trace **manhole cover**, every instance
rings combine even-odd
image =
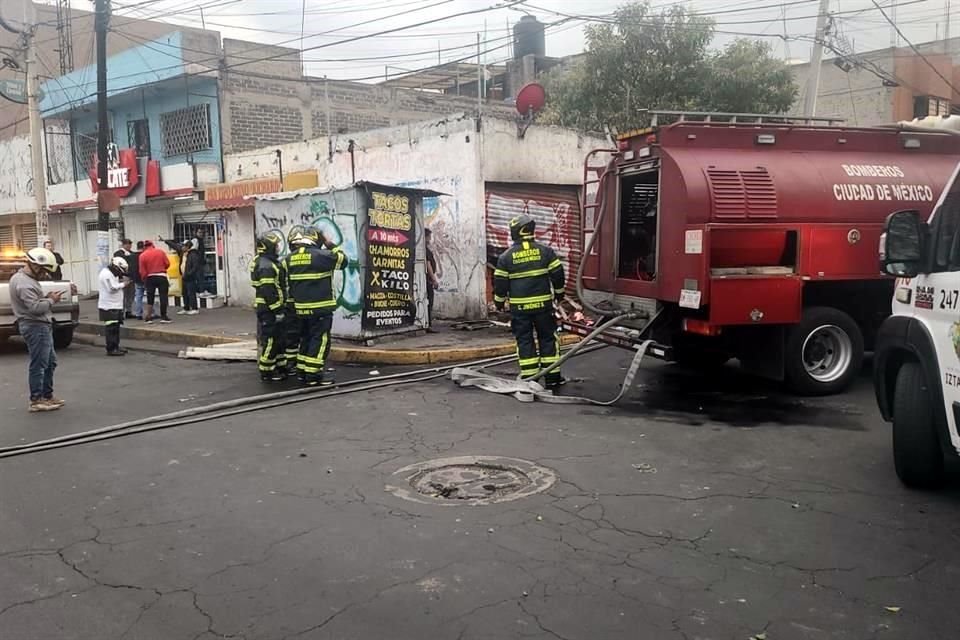
[[[397,470],[393,475],[393,483],[386,486],[387,491],[406,500],[429,504],[471,506],[511,501],[544,491],[554,484],[556,477],[553,471],[528,461],[513,458],[486,456],[466,456],[441,459],[410,465]]]

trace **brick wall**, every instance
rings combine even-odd
[[[221,76],[222,109],[224,120],[223,153],[236,153],[272,145],[312,139],[329,134],[341,135],[415,122],[459,112],[475,112],[478,106],[475,99],[367,84],[301,76],[296,50],[279,47],[265,47],[224,38],[224,71]],[[510,104],[484,104],[484,112],[509,117],[514,113]],[[253,55],[276,58],[268,61],[246,64]]]

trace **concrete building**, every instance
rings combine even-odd
[[[216,78],[205,74],[206,68],[193,60],[219,55],[219,41],[214,33],[176,31],[142,46],[125,50],[108,58],[109,182],[122,198],[119,210],[111,216],[111,252],[117,248],[120,237],[157,241],[159,236],[178,241],[190,239],[199,228],[206,232],[206,290],[215,295],[224,287],[224,269],[218,264],[216,248],[221,236],[216,221],[209,220],[197,187],[222,180],[219,104]],[[96,155],[97,127],[95,93],[95,65],[44,83],[41,111],[45,119],[68,124],[69,133],[47,144],[48,184],[47,192],[51,236],[65,257],[64,275],[72,279],[83,293],[94,291],[99,264],[96,260]]]
[[[298,143],[263,149],[225,155],[224,164],[228,184],[206,190],[206,207],[224,216],[226,233],[225,247],[230,304],[250,305],[253,298],[246,268],[253,256],[255,234],[271,229],[286,231],[295,224],[310,224],[336,215],[324,201],[307,208],[311,214],[293,219],[256,219],[250,195],[276,189],[280,178],[280,164],[285,172],[315,173],[320,187],[341,187],[361,180],[432,190],[448,195],[427,198],[424,207],[425,226],[432,229],[436,255],[443,273],[435,307],[439,316],[453,318],[484,318],[491,298],[490,265],[509,244],[508,220],[523,211],[538,219],[538,235],[556,248],[570,273],[576,268],[582,246],[579,197],[585,155],[592,149],[609,144],[562,128],[531,126],[522,138],[513,119],[462,115],[356,134],[348,141],[341,136],[325,137]],[[359,295],[362,288],[340,281],[341,290]],[[365,232],[362,228],[339,229],[346,238]]]
[[[907,47],[889,48],[852,55],[827,59],[822,64],[816,111],[817,116],[837,116],[845,119],[848,124],[861,126],[885,124],[931,115],[943,115],[960,112],[960,94],[954,88],[960,88],[960,38],[954,38],[946,42],[942,41],[921,44],[917,47],[930,64]],[[791,113],[802,114],[810,68],[808,63],[792,66],[794,77],[801,91]]]

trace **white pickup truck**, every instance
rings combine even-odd
[[[79,320],[79,299],[76,286],[69,281],[42,281],[41,285],[44,292],[62,291],[66,292],[59,303],[55,304],[52,310],[54,315],[54,341],[56,349],[63,349],[69,346],[73,339],[74,332]],[[17,328],[12,310],[8,281],[23,265],[23,261],[14,259],[0,259],[0,340],[5,340],[12,336],[17,335]]]

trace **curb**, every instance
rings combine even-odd
[[[344,346],[332,346],[330,354],[331,360],[342,363],[378,365],[404,365],[445,364],[510,355],[516,352],[516,344],[512,341],[475,347],[463,347],[426,350],[382,349]],[[188,347],[204,347],[216,344],[228,344],[246,341],[238,337],[173,332],[139,327],[121,327],[121,339],[153,341]],[[102,336],[102,324],[81,321],[76,330],[80,336]],[[560,336],[561,347],[580,342],[580,336],[565,334]]]
[[[181,346],[200,347],[209,346],[215,344],[225,344],[243,342],[244,338],[219,335],[210,335],[191,333],[178,333],[143,327],[133,327],[121,326],[121,339],[138,340],[147,340],[172,344]],[[102,336],[102,324],[95,322],[80,321],[76,329],[77,334]]]

